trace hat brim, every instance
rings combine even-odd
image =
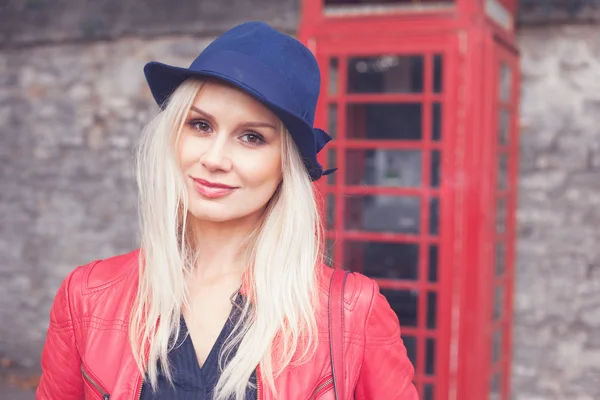
[[[301,155],[317,154],[317,146],[314,129],[303,120],[287,109],[270,101],[261,93],[236,79],[214,71],[199,71],[173,66],[158,62],[148,62],[144,68],[144,73],[151,92],[157,104],[163,109],[167,106],[169,98],[182,83],[188,79],[194,79],[211,78],[223,81],[245,92],[267,107],[280,119],[292,136]],[[309,174],[313,180],[319,179],[322,173],[322,168],[316,159],[308,159],[303,156]]]

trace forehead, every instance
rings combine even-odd
[[[274,124],[279,121],[278,117],[269,109],[260,102],[240,89],[226,83],[214,80],[208,80],[203,84],[196,97],[193,103],[193,107],[217,117],[221,117],[265,120]]]

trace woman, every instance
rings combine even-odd
[[[315,155],[331,138],[312,126],[319,92],[319,68],[312,54],[299,42],[260,22],[241,24],[214,40],[187,69],[150,62],[144,69],[152,93],[162,110],[146,129],[138,149],[137,176],[140,196],[141,250],[93,263],[74,270],[59,290],[52,309],[50,325],[42,358],[43,373],[37,394],[38,399],[276,399],[417,399],[412,381],[413,370],[401,340],[397,318],[373,281],[359,274],[341,275],[322,263],[321,223],[311,182],[325,174]]]

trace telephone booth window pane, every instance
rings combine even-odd
[[[394,279],[414,281],[418,279],[419,251],[418,244],[347,241],[344,247],[344,265],[354,271],[361,272],[369,277],[376,278]]]
[[[328,194],[327,197],[327,209],[326,224],[326,228],[329,230],[333,230],[335,226],[335,196],[332,194]]]
[[[496,231],[498,234],[502,234],[505,232],[506,226],[507,209],[506,200],[503,198],[498,198],[496,205]]]
[[[423,56],[409,56],[383,55],[374,57],[353,57],[348,59],[348,93],[421,93],[423,90]]]
[[[429,282],[433,283],[437,282],[438,278],[438,245],[430,245],[429,247],[428,274],[428,278]]]
[[[327,133],[333,138],[337,137],[337,132],[338,120],[337,122],[338,114],[338,108],[337,104],[333,103],[328,105],[328,131]]]
[[[427,329],[436,329],[437,311],[437,292],[433,291],[427,292]]]
[[[329,149],[328,152],[328,164],[327,168],[329,169],[338,167],[337,166],[337,162],[336,151],[335,149]],[[336,179],[337,173],[338,172],[327,175],[327,182],[332,185],[336,183]]]
[[[496,373],[492,375],[491,384],[489,396],[489,400],[501,400],[500,385],[501,378],[500,373]]]
[[[439,235],[439,199],[436,197],[430,199],[430,204],[429,227],[429,233],[434,236]]]
[[[355,185],[403,187],[417,187],[421,186],[422,179],[421,175],[422,159],[422,151],[418,150],[389,150],[385,149],[357,150],[347,150],[346,157],[346,185]]]
[[[503,313],[504,290],[504,286],[499,286],[495,288],[493,308],[493,319],[496,320],[500,319]]]
[[[499,154],[498,157],[498,179],[497,177],[498,183],[498,190],[503,190],[507,189],[508,183],[508,158],[506,154]]]
[[[509,66],[503,63],[500,69],[500,79],[499,86],[500,100],[506,102],[510,102],[511,92],[512,74],[511,70]]]
[[[332,266],[334,262],[334,251],[335,241],[332,239],[327,239],[325,243],[325,250],[326,264]]]
[[[416,0],[324,0],[325,5],[362,5],[360,4],[368,5],[383,4],[381,5],[390,4],[401,4],[414,5]],[[450,4],[454,3],[454,0],[421,0],[416,3],[432,4],[435,5]]]
[[[441,103],[433,103],[432,112],[432,139],[435,141],[440,141],[442,134],[441,130],[442,120],[442,107]]]
[[[423,400],[434,400],[433,385],[431,384],[426,384],[424,385]]]
[[[501,346],[501,332],[500,330],[496,330],[493,335],[492,348],[492,363],[496,363],[500,360]]]
[[[435,375],[435,340],[431,338],[426,338],[426,352],[425,359],[426,357],[425,372],[428,375]]]
[[[442,85],[443,57],[438,54],[433,56],[433,70],[434,74],[433,85],[433,89],[435,93],[441,93],[443,89]]]
[[[347,123],[346,134],[349,139],[376,140],[422,140],[422,105],[419,103],[408,103],[388,104],[375,103],[373,104],[349,104],[347,110]]]
[[[329,95],[336,95],[338,91],[338,83],[339,69],[339,65],[338,58],[331,58],[329,64]]]
[[[440,178],[441,172],[440,174],[441,164],[441,154],[439,150],[433,150],[431,154],[431,169],[430,186],[437,189],[440,185]]]
[[[381,289],[380,291],[386,298],[390,304],[391,307],[398,317],[401,326],[410,327],[416,327],[417,325],[418,292],[414,290],[403,290]]]
[[[410,234],[418,234],[420,231],[419,223],[420,209],[420,198],[409,196],[398,196],[374,195],[372,196],[363,196],[347,197],[345,207],[345,228],[349,230],[361,230],[373,232],[384,232]]]
[[[502,242],[498,242],[497,244],[496,242],[495,259],[495,272],[496,276],[500,276],[504,273],[505,267],[506,258],[505,257],[505,244]]]
[[[504,109],[500,109],[499,115],[498,130],[498,136],[499,144],[503,146],[508,144],[509,138],[509,134],[510,114],[508,110]]]
[[[416,364],[417,358],[416,360],[417,346],[417,341],[416,337],[412,336],[402,336],[402,339],[407,352],[407,355],[416,370]]]

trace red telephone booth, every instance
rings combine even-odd
[[[341,169],[318,185],[325,199],[328,245],[332,262],[375,278],[401,321],[403,339],[416,369],[415,383],[423,400],[463,400],[508,399],[510,394],[512,298],[514,282],[516,186],[519,137],[517,119],[519,75],[514,29],[517,0],[303,0],[299,37],[315,53],[322,71],[322,91],[316,123],[336,138],[321,158],[323,164]]]

